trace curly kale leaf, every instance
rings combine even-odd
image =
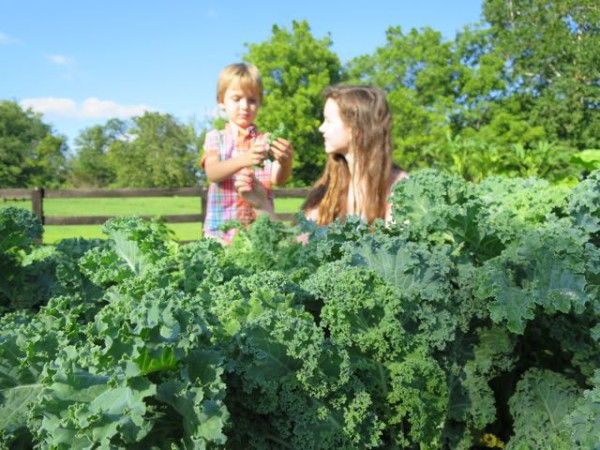
[[[242,329],[245,323],[249,322],[264,313],[273,310],[285,310],[300,315],[305,314],[303,306],[308,296],[297,284],[292,281],[283,273],[275,271],[267,271],[247,276],[238,276],[220,285],[208,286],[205,294],[207,298],[207,310],[215,317],[219,324],[217,331],[218,337],[224,341],[222,345],[227,345],[228,340]]]
[[[492,320],[497,323],[505,320],[509,330],[520,334],[524,331],[526,322],[534,319],[538,305],[547,313],[575,311],[577,314],[582,312],[588,299],[586,288],[585,238],[580,231],[570,227],[569,222],[550,223],[547,227],[539,228],[523,235],[520,240],[514,242],[498,257],[485,263],[480,272],[481,283],[476,295],[483,300],[488,299],[492,300],[489,306]]]
[[[434,170],[421,170],[413,173],[410,178],[395,184],[390,200],[393,204],[392,212],[395,222],[406,226],[406,230],[411,239],[447,242],[451,237],[448,233],[447,226],[448,218],[453,215],[457,205],[463,205],[469,197],[468,186],[461,178],[441,173]]]
[[[560,370],[564,367],[571,367],[574,373],[580,372],[580,383],[589,383],[593,380],[595,370],[600,368],[600,347],[598,343],[598,339],[594,337],[594,326],[600,331],[600,315],[592,313],[591,308],[587,308],[580,314],[568,314],[544,315],[535,319],[535,327],[530,327],[527,334],[528,345],[532,350],[533,355],[528,358],[539,360],[537,365]],[[551,362],[544,364],[544,358],[549,358]]]
[[[573,411],[577,403],[577,398],[581,396],[581,392],[574,382],[562,375],[551,371],[535,369],[527,370],[517,385],[515,392],[509,401],[510,412],[514,420],[514,434],[510,439],[509,444],[510,448],[544,448],[560,450],[569,450],[573,449],[570,434],[569,414]]]
[[[580,227],[590,234],[595,236],[600,230],[600,169],[590,174],[590,176],[573,188],[569,197],[568,211],[573,218],[576,226]]]
[[[266,143],[267,147],[270,147],[276,140],[280,138],[284,138],[288,134],[288,130],[283,122],[279,122],[278,125],[269,135]]]
[[[410,241],[431,243],[432,245],[449,244],[453,246],[456,252],[467,254],[471,258],[483,261],[495,256],[501,252],[504,245],[494,230],[488,230],[480,226],[480,217],[485,211],[485,202],[477,196],[475,187],[458,177],[440,173],[433,170],[423,170],[414,173],[409,179],[395,185],[391,199],[393,203],[392,213],[395,221]]]
[[[48,263],[47,250],[35,249],[32,256],[32,249],[41,238],[43,233],[43,228],[40,222],[32,212],[21,208],[13,207],[2,207],[0,211],[0,275],[0,314],[5,310],[13,310],[23,308],[29,308],[45,302],[48,297],[48,291],[51,287],[53,280],[47,276],[52,270]]]
[[[403,302],[398,290],[370,269],[363,267],[350,267],[341,262],[327,264],[319,268],[315,274],[301,283],[302,287],[316,298],[321,300],[323,305],[320,315],[321,326],[327,329],[332,340],[361,355],[365,355],[378,361],[382,361],[404,353],[412,344],[411,336],[404,331],[402,324],[405,319]]]
[[[297,263],[296,253],[301,251],[302,244],[294,240],[295,232],[280,221],[275,221],[266,215],[261,215],[246,229],[241,228],[229,245],[223,251],[228,264],[240,267],[247,272],[257,272],[274,269],[287,270],[295,267]]]
[[[521,238],[522,234],[565,216],[564,210],[567,204],[568,187],[552,185],[545,180],[532,178],[525,179],[517,178],[499,177],[495,176],[485,179],[480,183],[473,186],[474,194],[478,199],[482,206],[478,219],[478,226],[483,234],[495,234],[504,245]]]
[[[388,419],[390,424],[400,425],[405,433],[397,433],[394,437],[399,448],[407,448],[416,443],[422,448],[441,448],[443,426],[446,420],[448,392],[447,375],[430,353],[425,346],[402,358],[389,364],[389,382],[390,390],[385,401],[389,404],[390,410]]]
[[[44,374],[54,361],[61,350],[80,339],[80,324],[83,313],[87,306],[65,298],[55,297],[35,315],[26,309],[0,317],[0,429],[9,434],[22,435],[21,431],[28,428],[32,431],[40,427],[40,418],[32,415],[31,410],[40,400],[45,385]]]
[[[160,264],[164,264],[165,259],[177,251],[177,245],[172,239],[172,234],[164,224],[148,221],[138,217],[118,217],[108,220],[103,226],[103,232],[109,236],[104,244],[92,249],[86,253],[80,262],[81,271],[98,285],[106,287],[121,283],[128,279],[139,278],[147,273]]]
[[[448,389],[446,373],[436,360],[430,346],[430,339],[423,336],[431,334],[429,329],[419,330],[411,301],[421,287],[426,292],[425,283],[420,287],[411,274],[401,274],[405,281],[397,288],[370,268],[363,265],[349,266],[344,260],[323,265],[314,275],[301,282],[303,288],[322,301],[320,324],[326,331],[330,342],[349,354],[353,376],[362,382],[372,404],[370,409],[386,427],[381,436],[384,448],[402,448],[417,444],[434,448],[439,445],[444,421],[446,416]],[[397,261],[408,273],[410,265],[410,250]]]
[[[283,122],[279,122],[278,126],[271,132],[267,134],[267,138],[265,142],[266,152],[266,157],[265,161],[273,161],[273,156],[270,150],[271,145],[280,138],[284,138],[288,134],[288,130]],[[255,166],[255,167],[260,168],[264,168],[264,160],[262,163]]]
[[[553,186],[543,180],[491,177],[478,184],[470,183],[458,177],[440,173],[432,170],[416,171],[409,179],[395,185],[392,197],[394,218],[409,240],[435,244],[446,243],[454,247],[456,253],[464,256],[476,263],[481,263],[501,254],[505,247],[525,233],[565,215],[566,199],[568,192],[566,188]]]
[[[33,411],[44,415],[41,426],[36,432],[38,439],[48,447],[60,449],[90,447],[94,445],[107,446],[117,444],[126,445],[136,442],[145,436],[151,427],[150,423],[143,419],[148,409],[143,399],[155,393],[155,387],[146,380],[121,381],[117,384],[105,376],[81,372],[57,373],[50,384],[44,390],[43,398],[39,405],[39,409]]]
[[[344,429],[344,412],[349,415],[358,413],[353,408],[353,390],[345,386],[349,379],[347,354],[336,349],[329,350],[322,331],[311,318],[290,314],[291,310],[282,309],[266,311],[243,325],[239,334],[234,337],[235,351],[230,355],[227,406],[231,414],[233,427],[228,430],[229,442],[235,448],[273,449],[285,447],[297,449],[319,449],[352,448],[348,445],[355,439],[359,447],[368,431],[363,428],[357,437],[354,432],[370,417],[369,411],[363,411],[355,420],[354,425]]]
[[[475,436],[471,433],[475,430],[483,430],[496,423],[498,404],[496,389],[492,388],[492,381],[509,372],[513,369],[518,359],[515,353],[516,337],[505,329],[495,326],[477,328],[467,335],[462,336],[453,343],[450,352],[445,358],[444,365],[449,373],[449,387],[448,422],[444,431],[445,439],[451,444],[449,448],[462,448],[457,442],[469,442],[469,447],[474,444]]]
[[[43,233],[43,227],[40,221],[31,211],[21,208],[9,206],[0,208],[0,235],[2,238],[0,241],[0,254],[8,252],[13,252],[17,249],[27,251],[37,242],[41,240]]]
[[[79,330],[83,334],[79,340],[64,346],[47,372],[52,382],[38,411],[50,411],[57,423],[47,430],[48,436],[42,434],[41,439],[55,439],[72,431],[77,436],[91,440],[91,444],[107,441],[115,445],[131,447],[136,443],[145,448],[152,448],[152,444],[193,446],[213,442],[223,444],[225,440],[222,430],[227,418],[227,412],[223,402],[225,387],[222,377],[224,363],[220,354],[210,342],[211,335],[201,299],[173,289],[156,289],[136,296],[114,290],[106,295],[112,299],[95,317],[95,321]],[[61,397],[62,384],[79,383],[79,374],[86,380],[94,378],[91,389],[101,391],[103,398],[91,402],[85,397],[87,389],[77,385],[68,397]],[[60,411],[80,411],[78,416],[69,415],[70,421],[65,419]],[[107,379],[96,379],[94,374],[100,374]],[[56,385],[62,375],[68,378]],[[76,395],[77,387],[82,390],[81,395]],[[136,390],[141,386],[145,388],[139,394]],[[128,399],[136,400],[131,405]]]
[[[31,334],[29,324],[32,320],[32,315],[20,314],[3,316],[0,326],[0,429],[9,434],[17,434],[26,428],[31,406],[37,399],[41,392],[43,385],[38,382],[46,360],[35,363],[28,358],[26,341],[33,339],[39,339],[37,327],[33,327],[36,332]]]
[[[54,246],[42,245],[30,248],[28,252],[21,250],[17,253],[11,254],[0,254],[0,271],[3,275],[0,279],[0,310],[3,306],[6,310],[35,309],[46,304],[53,296],[62,295],[93,300],[98,297],[99,293],[95,286],[90,281],[79,269],[77,260],[87,251],[99,244],[95,241],[73,240],[66,239]]]
[[[226,263],[223,253],[224,247],[214,239],[203,239],[181,246],[174,258],[176,269],[171,275],[172,279],[171,284],[179,286],[186,292],[192,293],[202,291],[204,285],[209,287],[219,285],[239,274],[241,272],[237,267]]]
[[[389,283],[397,288],[404,309],[403,325],[421,340],[438,349],[442,349],[455,338],[456,333],[468,329],[469,323],[475,318],[483,315],[484,303],[473,299],[472,293],[476,285],[475,272],[470,265],[461,263],[451,252],[451,246],[441,245],[430,247],[420,243],[408,242],[401,238],[370,235],[362,239],[360,243],[353,247],[352,265],[365,266],[375,271]]]
[[[181,428],[182,440],[185,448],[203,447],[208,448],[213,444],[222,447],[227,440],[224,430],[229,418],[229,413],[223,402],[225,395],[225,385],[222,379],[224,370],[222,357],[219,352],[208,349],[193,349],[188,355],[185,366],[179,370],[178,376],[172,376],[158,386],[156,398],[173,409],[179,415],[174,415],[177,421],[164,423],[176,430]],[[157,442],[164,442],[161,430],[153,430]]]
[[[571,434],[574,447],[575,450],[579,450],[596,449],[600,448],[600,370],[596,370],[593,387],[583,392],[583,396],[579,398],[573,411],[569,414],[568,421],[572,430]]]

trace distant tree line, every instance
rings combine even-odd
[[[320,173],[325,157],[318,127],[322,118],[322,90],[328,85],[341,82],[376,85],[386,90],[394,115],[395,162],[408,170],[431,166],[476,181],[493,174],[543,177],[555,182],[570,182],[600,163],[600,5],[597,0],[483,0],[481,23],[466,26],[454,39],[446,42],[438,31],[428,28],[406,32],[396,25],[386,30],[386,44],[343,65],[332,49],[331,37],[315,38],[307,21],[293,22],[290,29],[274,25],[269,39],[262,43],[248,44],[243,60],[256,64],[263,74],[266,96],[257,123],[265,132],[284,122],[296,149],[292,185],[310,185]],[[203,181],[198,163],[205,130],[167,114],[149,112],[126,121],[117,119],[81,131],[70,153],[63,136],[56,134],[41,116],[8,100],[0,101],[0,187],[51,186],[122,187],[189,186]]]

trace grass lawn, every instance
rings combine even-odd
[[[180,214],[196,214],[200,212],[200,199],[195,197],[159,197],[155,198],[98,198],[84,199],[80,198],[44,199],[44,214],[50,216],[87,216],[110,215],[118,216],[135,215],[152,215],[156,216]],[[55,225],[44,227],[43,243],[54,243],[62,239],[78,237],[87,238],[104,238],[101,229],[102,225]],[[202,223],[195,223],[167,224],[173,230],[177,239],[186,241],[198,239],[202,236]],[[304,199],[300,198],[284,198],[275,200],[275,209],[277,213],[293,213],[298,211]],[[0,208],[4,206],[16,206],[31,209],[31,200],[7,201],[0,200]]]

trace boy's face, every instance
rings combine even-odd
[[[223,101],[219,104],[225,111],[230,121],[236,125],[244,129],[251,125],[254,121],[257,115],[260,104],[259,96],[252,92],[242,90],[238,82],[233,82],[226,90],[223,97]]]

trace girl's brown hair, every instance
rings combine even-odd
[[[352,152],[355,166],[353,172],[363,190],[362,205],[358,205],[357,213],[363,215],[370,224],[377,218],[385,218],[392,173],[392,116],[383,90],[369,86],[335,85],[325,89],[324,94],[325,100],[332,99],[337,103],[342,121],[351,128],[350,152]],[[341,155],[328,155],[324,174],[315,184],[302,208],[305,211],[318,208],[318,225],[326,225],[337,219],[345,220],[347,213],[348,194],[351,178],[347,160]]]
[[[226,66],[219,75],[217,85],[217,100],[219,103],[223,102],[226,91],[233,81],[237,81],[241,89],[244,91],[250,92],[258,96],[259,102],[262,103],[263,89],[262,79],[259,71],[254,65],[242,63],[237,63]]]

